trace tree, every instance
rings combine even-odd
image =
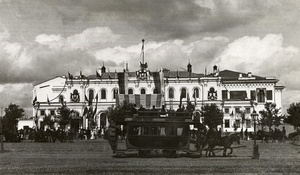
[[[44,119],[44,125],[46,125],[50,127],[51,128],[55,127],[54,126],[55,121],[52,119],[51,115],[46,115]]]
[[[60,109],[59,107],[60,116],[59,114],[59,123],[62,128],[65,128],[66,125],[70,123],[71,119],[70,116],[71,112],[69,108],[67,106],[63,105]]]
[[[11,141],[15,141],[17,134],[17,129],[18,119],[23,117],[24,115],[24,109],[20,108],[18,105],[14,104],[9,104],[8,108],[5,108],[5,114],[2,121],[3,127],[3,132],[7,140]]]
[[[126,113],[127,114],[131,112],[130,110],[134,107],[132,106],[134,105],[125,103],[121,105],[113,106],[109,107],[107,111],[108,111],[107,113],[108,119],[110,123],[113,122],[115,122],[119,124],[124,124],[124,121],[126,117]],[[132,116],[133,114],[131,113],[130,115]]]
[[[208,126],[211,129],[215,128],[216,129],[218,125],[224,124],[223,123],[223,112],[218,108],[216,104],[210,104],[212,105],[206,104],[201,109],[201,116],[205,117],[204,118],[203,124]]]
[[[285,117],[280,114],[280,109],[277,109],[275,103],[266,103],[264,106],[265,109],[261,111],[260,112],[261,116],[260,123],[262,126],[262,127],[267,125],[270,130],[272,126],[278,126],[282,123],[282,119]]]
[[[292,125],[297,128],[297,131],[300,124],[300,103],[298,102],[299,103],[294,103],[290,104],[289,108],[287,110],[288,115],[287,116],[284,121],[284,122]]]

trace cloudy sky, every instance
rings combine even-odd
[[[300,1],[293,0],[174,0],[60,0],[0,0],[0,99],[0,107],[7,107],[9,103],[15,103],[29,111],[31,107],[33,85],[60,75],[67,75],[68,71],[74,75],[79,74],[80,70],[86,75],[94,73],[96,68],[102,66],[103,62],[110,71],[121,71],[125,62],[129,62],[129,70],[136,71],[140,59],[141,39],[145,38],[145,59],[148,63],[150,70],[157,70],[163,67],[173,70],[185,68],[189,59],[193,67],[193,71],[203,73],[206,66],[209,72],[213,65],[218,65],[221,70],[227,69],[244,72],[251,72],[255,75],[274,76],[280,80],[279,85],[286,86],[283,95],[283,113],[291,102],[300,102],[300,55],[299,51],[300,45]]]

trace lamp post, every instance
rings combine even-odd
[[[251,115],[252,119],[253,117],[254,125],[254,139],[253,154],[252,159],[259,159],[258,146],[257,144],[256,146],[256,136],[257,138],[256,131],[256,120],[258,115],[255,110],[254,110],[252,114]]]
[[[4,149],[3,144],[3,131],[2,118],[3,120],[2,112],[2,108],[1,106],[1,110],[0,123],[0,132],[1,146],[1,151],[5,150]]]

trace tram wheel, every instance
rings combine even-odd
[[[138,150],[138,157],[144,158],[149,157],[150,153],[150,150]]]
[[[176,150],[163,150],[163,153],[166,158],[173,158],[177,157]]]

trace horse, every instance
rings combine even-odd
[[[231,147],[231,146],[233,142],[238,142],[236,143],[240,144],[240,137],[236,134],[231,134],[233,135],[225,136],[221,137],[216,135],[212,136],[209,138],[207,140],[208,147],[206,151],[206,156],[211,156],[212,153],[214,157],[215,156],[215,152],[214,154],[213,150],[216,146],[220,146],[224,147],[223,150],[223,156],[226,156],[227,149],[230,149],[230,153],[228,154],[232,154],[233,150]]]

